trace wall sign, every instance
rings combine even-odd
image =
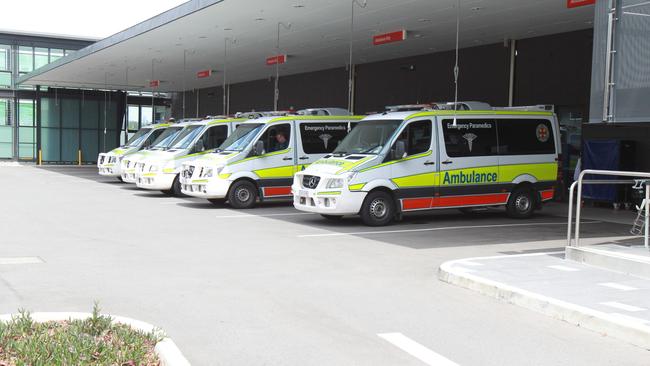
[[[574,8],[582,6],[591,5],[595,4],[596,0],[567,0],[567,8]]]
[[[406,39],[406,30],[397,31],[378,35],[373,36],[373,45],[380,45],[402,41]]]
[[[271,65],[282,64],[286,63],[287,57],[287,55],[275,55],[277,56],[272,56],[267,58],[266,61],[266,65]]]

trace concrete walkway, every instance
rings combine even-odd
[[[440,265],[439,278],[443,281],[477,291],[483,294],[542,313],[547,315],[630,343],[650,350],[650,280],[572,261],[565,260],[563,250],[553,252],[471,258],[450,261]]]

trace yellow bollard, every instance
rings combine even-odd
[[[82,164],[82,154],[81,150],[78,150],[78,165],[81,166]]]
[[[39,149],[38,154],[38,165],[42,165],[42,151],[43,150]]]

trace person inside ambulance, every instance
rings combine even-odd
[[[288,133],[283,129],[279,128],[276,132],[274,137],[273,138],[272,143],[268,151],[269,153],[272,152],[284,150],[288,148],[289,144]]]

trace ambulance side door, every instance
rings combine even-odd
[[[391,181],[398,187],[395,192],[401,206],[401,210],[406,211],[428,209],[432,207],[438,184],[437,174],[436,131],[432,118],[424,118],[417,120],[409,121],[402,129],[393,143],[385,161],[393,163],[389,165]],[[403,156],[395,156],[400,154],[403,148]]]
[[[499,168],[497,131],[496,120],[491,116],[457,116],[455,125],[453,116],[439,117],[440,123],[439,145],[440,149],[440,183],[437,207],[449,207],[482,206],[494,204],[501,204],[504,198],[507,200],[507,195],[502,195],[498,182]]]
[[[335,149],[343,138],[347,135],[349,126],[349,121],[340,120],[338,121],[301,121],[296,121],[298,138],[296,151],[297,155],[296,171],[304,170],[308,165],[330,153]]]
[[[253,171],[259,178],[258,183],[261,189],[261,193],[264,198],[278,198],[291,196],[291,191],[290,187],[292,183],[295,166],[295,141],[296,137],[293,121],[283,121],[281,122],[268,125],[265,130],[255,144],[257,146],[263,146],[262,151],[257,151],[257,156],[253,161]]]

